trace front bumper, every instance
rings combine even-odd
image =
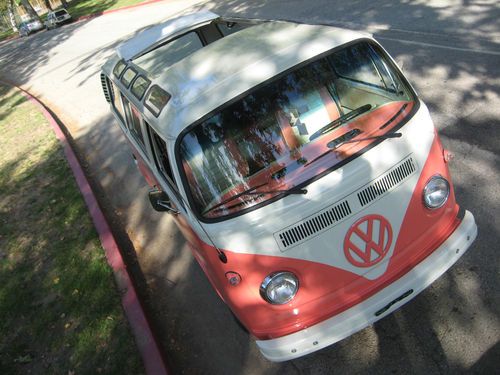
[[[322,322],[301,331],[275,339],[267,340],[257,340],[256,342],[263,355],[269,360],[279,362],[293,359],[311,353],[341,340],[370,325],[399,308],[422,291],[449,269],[466,251],[477,236],[477,227],[473,215],[467,210],[463,220],[450,237],[425,259],[402,277],[366,300],[351,308]]]

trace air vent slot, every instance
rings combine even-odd
[[[337,224],[352,213],[349,203],[348,203],[346,199],[310,217],[305,220],[295,224],[280,232],[275,233],[274,236],[283,252],[284,251],[293,246],[297,245]]]
[[[110,91],[110,87],[108,77],[103,73],[100,74],[102,88],[105,98],[108,103],[111,103],[112,99],[112,94]]]
[[[367,205],[385,194],[402,183],[412,175],[416,170],[416,166],[414,161],[411,156],[410,156],[372,182],[366,187],[357,192],[357,196],[362,207]]]

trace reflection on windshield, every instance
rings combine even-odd
[[[328,143],[350,131],[361,138],[385,134],[410,113],[413,106],[410,91],[388,67],[391,66],[374,46],[365,41],[345,48],[295,71],[255,91],[196,126],[184,136],[180,145],[182,161],[192,197],[198,211],[211,218],[232,214],[272,198],[272,194],[234,197],[230,205],[223,204],[215,210],[206,213],[207,209],[258,185],[267,184],[267,190],[283,190],[302,184],[367,146],[372,140],[348,143],[340,146],[323,158],[316,158],[328,150]]]

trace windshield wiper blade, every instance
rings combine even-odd
[[[245,195],[260,195],[277,193],[286,194],[307,194],[307,190],[303,188],[299,188],[293,187],[289,189],[278,190],[274,190],[256,191],[248,191],[243,194]]]
[[[262,186],[267,185],[267,183],[263,183],[252,187],[237,194],[229,197],[221,202],[209,208],[202,212],[202,214],[205,214],[230,202],[233,200],[245,195],[252,195],[252,192]]]
[[[289,189],[277,190],[255,191],[257,189],[268,184],[264,183],[255,186],[237,194],[228,198],[221,202],[205,210],[202,214],[205,214],[218,208],[225,205],[233,200],[241,197],[247,195],[261,195],[278,193],[283,194],[307,194],[307,189],[293,187]]]
[[[309,141],[311,141],[337,128],[343,124],[368,111],[372,108],[371,104],[365,104],[340,117],[326,125],[314,133],[310,136]]]
[[[251,192],[250,194],[256,194],[254,195],[263,194],[270,194],[274,193],[289,194],[307,194],[307,189],[301,188],[293,187],[289,189],[276,190],[256,191]]]

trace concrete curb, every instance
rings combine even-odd
[[[52,127],[55,134],[62,145],[67,161],[71,168],[78,186],[84,199],[98,234],[108,262],[113,271],[118,287],[122,292],[122,305],[130,325],[147,374],[156,375],[169,375],[169,370],[161,350],[154,336],[133,284],[113,235],[79,162],[64,133],[59,125],[43,104],[28,92],[16,85],[3,81],[7,85],[15,87],[29,100],[37,106]]]

